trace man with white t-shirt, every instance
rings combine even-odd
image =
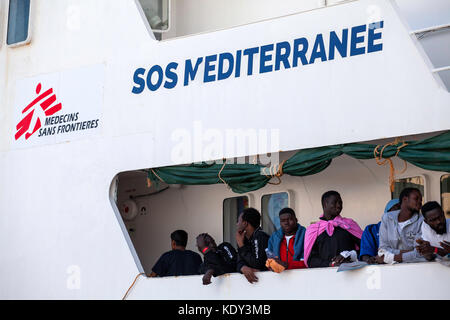
[[[445,219],[445,215],[440,205],[435,201],[429,201],[422,208],[422,213],[424,218],[424,222],[422,225],[422,239],[417,239],[418,246],[416,247],[417,251],[429,261],[431,261],[435,259],[437,255],[442,256],[447,256],[450,252],[448,242],[450,242],[450,219]]]

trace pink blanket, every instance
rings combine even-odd
[[[309,226],[306,231],[305,235],[304,246],[304,262],[307,267],[307,262],[313,246],[318,236],[326,230],[327,234],[332,237],[335,227],[339,227],[346,230],[356,237],[361,238],[363,232],[357,223],[353,220],[349,218],[345,218],[338,216],[331,220],[328,221],[322,220]]]

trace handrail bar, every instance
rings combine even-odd
[[[429,27],[421,29],[420,29],[413,31],[410,32],[411,35],[421,33],[432,31],[437,31],[443,29],[450,28],[450,23],[446,23],[448,24],[445,24]]]
[[[436,73],[438,72],[450,70],[450,66],[445,66],[443,67],[435,68],[431,70],[432,73]]]

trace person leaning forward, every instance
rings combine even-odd
[[[210,284],[212,276],[216,277],[228,273],[236,272],[237,252],[229,242],[223,242],[218,247],[213,237],[206,233],[202,233],[196,238],[198,250],[204,255],[204,261],[200,268],[200,270],[204,275],[202,279],[203,284],[206,285]]]
[[[284,268],[280,269],[295,269],[306,268],[303,260],[304,240],[306,228],[299,224],[293,209],[289,208],[282,208],[279,213],[280,224],[281,228],[276,231],[270,236],[268,244],[268,250],[278,257],[272,259]],[[276,270],[269,268],[276,272]]]
[[[267,258],[265,250],[267,248],[269,236],[260,228],[261,215],[255,208],[246,208],[239,216],[237,226],[236,238],[238,249],[237,271],[242,272],[250,283],[258,282],[258,278],[255,274],[256,271],[263,271],[267,270],[265,265]]]
[[[440,204],[435,201],[429,201],[421,209],[423,215],[424,221],[421,226],[422,238],[416,240],[417,244],[416,249],[419,253],[429,261],[433,260],[438,256],[442,257],[450,254],[450,219],[446,219],[444,212]]]

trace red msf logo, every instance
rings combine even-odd
[[[36,88],[36,94],[38,95],[28,106],[23,109],[22,113],[26,116],[17,124],[16,129],[15,140],[17,140],[25,133],[25,138],[26,140],[38,130],[42,126],[41,118],[50,116],[54,114],[62,109],[61,103],[58,103],[52,106],[52,105],[56,100],[56,96],[53,92],[53,89],[51,88],[44,92],[45,93],[40,94],[41,88],[41,83],[39,83]],[[41,108],[35,108],[38,104]]]

